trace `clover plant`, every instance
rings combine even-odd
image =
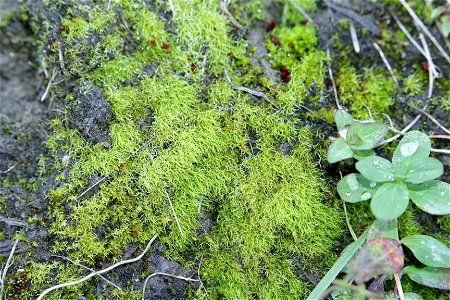
[[[443,165],[436,159],[430,157],[431,143],[427,135],[419,131],[411,131],[405,134],[394,151],[391,161],[376,155],[373,149],[387,134],[387,126],[377,123],[364,123],[354,120],[351,115],[343,110],[338,110],[335,116],[336,123],[340,137],[334,140],[328,151],[328,161],[332,163],[354,157],[357,161],[355,166],[359,173],[348,174],[339,181],[336,189],[343,201],[353,203],[371,199],[370,207],[376,219],[370,228],[344,250],[336,263],[316,287],[307,299],[321,298],[331,282],[335,283],[331,297],[335,299],[371,298],[374,294],[364,289],[364,283],[376,277],[379,282],[371,282],[372,289],[384,294],[382,288],[386,279],[391,279],[393,275],[404,274],[420,284],[439,289],[450,290],[450,249],[435,238],[425,235],[415,235],[398,238],[397,218],[406,210],[411,199],[415,205],[425,212],[434,215],[443,215],[450,214],[450,184],[435,179],[443,175]],[[410,249],[413,254],[424,267],[404,266],[404,257],[402,245]],[[422,299],[419,295],[412,293],[404,293],[405,299]],[[342,280],[334,280],[343,269],[347,275]],[[386,299],[396,299],[392,294],[386,293]],[[352,286],[349,282],[355,282],[358,286]]]

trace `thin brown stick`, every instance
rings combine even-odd
[[[85,269],[92,272],[94,272],[96,271],[88,267],[81,264],[75,262],[69,258],[67,257],[56,255],[52,255],[52,256],[60,258],[69,262],[75,265]],[[106,282],[108,283],[119,290],[122,291],[121,287],[120,287],[114,283],[103,276],[101,275],[97,275],[101,278]]]
[[[147,284],[149,279],[156,276],[165,276],[174,278],[190,282],[200,282],[200,280],[190,278],[171,274],[162,272],[156,272],[149,275],[144,282],[142,296],[142,300],[146,299],[145,298],[145,292]]]
[[[429,138],[440,139],[450,139],[450,135],[429,135]]]
[[[389,143],[397,139],[401,136],[405,134],[409,129],[413,127],[420,118],[422,114],[418,114],[402,131],[401,129],[400,133],[399,133],[392,137],[379,143],[374,146],[377,147],[378,147]]]
[[[230,21],[236,28],[240,29],[244,28],[243,27],[234,17],[230,12],[228,9],[228,5],[229,1],[221,1],[220,4],[222,12],[226,15],[227,15],[230,20]]]
[[[99,275],[110,271],[122,265],[131,263],[135,262],[139,260],[147,253],[150,248],[150,247],[153,242],[157,237],[157,235],[155,235],[149,242],[143,252],[138,256],[132,259],[121,261],[105,269],[91,273],[88,275],[78,280],[57,285],[51,287],[42,292],[37,299],[38,300],[42,300],[44,296],[53,291],[62,288],[78,284],[87,280],[97,275]]]
[[[449,64],[450,62],[450,57],[430,32],[428,29],[414,11],[405,0],[400,0],[401,3],[405,8],[420,28],[423,31],[436,47],[441,54],[447,61]]]
[[[405,300],[405,299],[401,283],[400,278],[398,273],[395,273],[394,276],[396,284],[397,290],[398,291],[400,300]]]
[[[5,266],[2,271],[1,277],[0,288],[0,300],[4,299],[3,298],[3,291],[5,284],[7,272],[9,268],[12,264],[13,263],[12,258],[19,241],[17,238],[13,246],[6,262]]]
[[[386,57],[384,53],[377,43],[373,41],[373,45],[378,52],[382,60],[386,66],[397,88],[399,87],[399,84],[394,72]]]
[[[165,193],[171,208],[173,214],[177,224],[179,230],[182,236],[184,236],[184,233],[183,232],[180,224],[175,211],[171,200],[169,195],[165,189]]]
[[[426,55],[425,56],[427,60],[429,71],[428,69],[429,77],[429,87],[427,97],[427,103],[423,109],[424,110],[425,110],[428,103],[431,99],[433,91],[434,81],[437,71],[432,59],[431,54],[429,50],[428,45],[424,36],[422,33],[419,33],[419,37],[422,43],[424,51]]]

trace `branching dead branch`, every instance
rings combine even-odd
[[[88,267],[81,264],[75,262],[69,258],[67,257],[56,255],[52,255],[52,256],[60,258],[69,262],[75,265],[85,269],[92,272],[94,272],[96,271]],[[103,276],[101,275],[97,275],[101,278],[106,282],[108,283],[119,290],[122,291],[121,287],[120,287]]]
[[[16,248],[19,241],[17,238],[12,248],[5,265],[1,273],[0,290],[0,300],[4,299],[3,298],[3,290],[5,285],[7,272],[9,268],[13,263],[12,258],[14,254]]]
[[[398,17],[392,9],[390,9],[390,12],[394,20],[397,24],[398,26],[403,32],[409,40],[419,51],[423,56],[426,56],[426,54],[424,50],[412,36],[406,28],[401,22]]]
[[[190,282],[200,282],[200,280],[190,278],[171,274],[162,272],[156,272],[149,275],[144,282],[142,296],[142,300],[145,300],[145,292],[148,281],[150,279],[153,277],[158,276],[165,276],[174,278]]]
[[[232,88],[232,89],[237,90],[243,91],[258,97],[262,98],[267,102],[271,104],[276,108],[279,109],[269,98],[265,93],[253,90],[246,87],[241,86],[237,86],[233,84],[230,78],[226,69],[225,68],[225,73],[227,81],[229,82]]]
[[[415,22],[420,28],[423,31],[436,47],[441,54],[447,61],[450,65],[450,57],[442,47],[437,41],[414,11],[405,0],[400,0],[401,3],[405,8],[414,20]]]
[[[140,255],[132,259],[121,261],[105,269],[99,271],[93,272],[86,276],[78,280],[57,285],[51,287],[42,292],[37,299],[37,300],[41,300],[45,297],[44,296],[55,290],[66,287],[78,284],[87,280],[88,280],[93,277],[110,271],[122,265],[131,263],[135,262],[139,260],[147,253],[150,248],[151,245],[157,237],[157,235],[155,235],[149,242],[146,247]]]
[[[380,56],[387,68],[397,88],[399,88],[399,84],[394,72],[386,57],[384,53],[377,43],[373,41],[373,45],[378,52]]]

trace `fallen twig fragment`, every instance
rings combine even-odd
[[[165,193],[171,208],[173,214],[175,219],[180,232],[183,237],[184,233],[183,232],[180,224],[175,211],[169,195],[167,192],[167,190],[165,190]]]
[[[132,259],[121,261],[105,269],[99,271],[93,272],[86,276],[78,280],[57,285],[51,287],[42,292],[36,300],[40,300],[44,298],[44,296],[53,291],[61,288],[70,286],[75,285],[90,279],[91,278],[97,275],[99,275],[110,271],[122,265],[135,262],[139,260],[147,253],[150,248],[151,245],[157,237],[157,235],[155,235],[149,242],[146,247],[140,255]]]
[[[241,86],[237,86],[233,84],[230,78],[226,69],[225,68],[225,73],[227,81],[229,82],[232,88],[233,89],[243,91],[256,96],[262,98],[267,102],[271,104],[276,108],[278,109],[278,108],[269,98],[265,93],[257,91]]]
[[[0,300],[4,299],[3,298],[3,291],[6,279],[6,275],[9,268],[12,264],[13,263],[12,258],[14,254],[16,248],[19,241],[17,238],[12,248],[5,265],[2,271],[0,281]]]
[[[394,72],[392,68],[384,54],[384,53],[377,43],[373,41],[373,45],[378,52],[380,56],[387,68],[397,88],[399,87],[399,84]]]
[[[332,83],[335,100],[337,108],[339,109],[343,108],[340,105],[336,86],[332,71],[330,63],[331,59],[331,57],[329,49],[327,47],[327,51],[328,63],[327,61],[328,72]]]
[[[414,20],[415,22],[420,28],[423,31],[436,47],[441,54],[447,61],[449,64],[450,62],[450,57],[430,32],[428,29],[410,6],[405,0],[400,0],[401,3],[405,8]]]
[[[25,227],[27,224],[24,222],[14,219],[5,217],[1,215],[0,216],[0,222],[3,222],[10,226]]]
[[[359,53],[360,51],[360,47],[356,31],[354,24],[350,20],[350,32],[352,40],[353,46],[354,49],[356,53]]]
[[[242,29],[243,27],[233,16],[228,9],[228,7],[229,1],[225,0],[220,2],[221,9],[224,14],[227,15],[230,20],[230,21],[233,25],[239,29]]]
[[[51,87],[53,83],[53,81],[57,74],[58,73],[56,68],[54,68],[52,74],[52,75],[48,83],[45,91],[40,100],[40,101],[44,101],[47,97]]]

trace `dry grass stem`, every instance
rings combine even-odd
[[[232,88],[232,89],[237,90],[243,91],[258,97],[262,98],[273,106],[278,109],[278,108],[269,98],[265,93],[253,90],[246,87],[241,86],[237,86],[233,84],[230,78],[226,69],[225,68],[225,73],[227,81],[229,82]]]
[[[293,7],[301,14],[303,15],[308,22],[314,25],[315,25],[313,19],[303,10],[301,6],[296,3],[295,1],[291,0],[290,2]]]
[[[384,53],[377,43],[375,42],[374,41],[373,45],[378,52],[380,56],[387,68],[397,88],[399,87],[399,84],[394,72],[391,66]]]
[[[339,102],[337,90],[330,63],[331,59],[331,57],[329,49],[327,47],[328,67],[328,72],[332,83],[335,100],[337,108],[340,109],[342,108]]]
[[[47,97],[51,87],[53,83],[53,81],[57,74],[58,73],[56,68],[54,68],[52,74],[52,75],[48,83],[45,91],[40,100],[40,101],[44,101]]]
[[[16,163],[14,164],[10,167],[4,171],[0,171],[0,174],[4,174],[8,173],[15,168],[18,164],[19,163]]]
[[[420,28],[423,31],[436,47],[441,54],[447,61],[450,65],[450,57],[442,47],[437,41],[414,11],[405,0],[399,0],[414,20],[415,22]]]
[[[352,39],[353,47],[356,53],[360,53],[360,47],[358,39],[356,30],[354,25],[353,22],[350,21],[350,34]]]
[[[243,27],[234,17],[230,12],[228,9],[228,7],[229,1],[225,0],[227,1],[221,1],[220,4],[222,12],[230,19],[230,21],[236,28],[240,29],[244,28]]]
[[[401,22],[398,17],[392,9],[390,11],[392,16],[394,20],[397,24],[398,26],[403,32],[409,40],[419,51],[423,56],[426,56],[426,54],[424,50],[419,44],[412,36],[409,32]]]
[[[85,269],[92,272],[94,272],[96,271],[88,267],[81,264],[75,262],[69,258],[67,257],[56,255],[52,255],[55,257],[57,257],[67,261],[75,265]],[[120,287],[103,276],[101,275],[97,275],[101,278],[114,287],[121,291],[122,291],[121,287]]]
[[[184,236],[184,233],[183,232],[180,224],[175,211],[171,200],[169,195],[165,189],[165,193],[171,208],[173,214],[177,224],[179,230],[182,236]]]
[[[445,127],[432,116],[432,115],[425,111],[421,111],[421,113],[422,113],[427,117],[434,123],[443,130],[446,134],[450,135],[450,130]]]
[[[19,241],[17,238],[12,248],[5,265],[1,273],[0,290],[0,300],[4,299],[3,298],[3,291],[5,284],[7,272],[9,268],[12,264],[13,263],[12,258],[14,254],[16,248]]]
[[[57,285],[51,287],[47,289],[42,293],[41,293],[37,299],[38,300],[40,300],[44,298],[44,296],[53,291],[62,288],[78,284],[87,280],[88,280],[93,277],[110,271],[122,265],[131,263],[135,262],[139,260],[147,253],[150,248],[151,245],[157,237],[157,235],[155,235],[149,242],[144,250],[140,255],[135,258],[122,261],[119,262],[105,269],[99,271],[93,272],[86,276],[78,280]]]

